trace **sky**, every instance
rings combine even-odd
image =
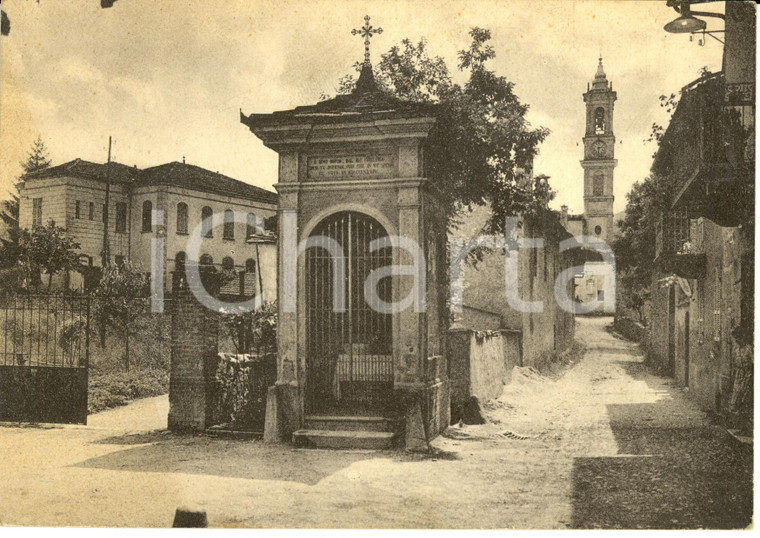
[[[113,160],[140,168],[181,160],[269,189],[277,180],[277,158],[239,120],[239,111],[265,113],[317,102],[322,94],[333,95],[338,79],[363,57],[363,39],[351,35],[351,29],[361,27],[365,13],[385,31],[372,40],[373,60],[404,38],[427,40],[430,53],[444,57],[452,71],[456,71],[457,51],[469,45],[468,29],[477,26],[490,29],[496,56],[489,66],[515,84],[515,92],[529,107],[530,124],[552,130],[535,163],[535,172],[549,175],[557,196],[552,206],[569,205],[571,212],[582,213],[582,141],[585,113],[582,95],[595,73],[599,55],[603,56],[605,70],[617,93],[614,130],[616,135],[615,212],[623,210],[630,185],[647,176],[655,146],[645,142],[653,122],[667,122],[657,96],[674,92],[697,77],[703,65],[714,71],[721,69],[722,44],[708,38],[706,46],[661,29],[677,15],[660,0],[610,0],[370,1],[118,0],[112,9],[101,9],[97,0],[6,0],[1,4],[11,19],[11,34],[0,39],[0,194],[8,191],[33,140],[41,136],[55,165],[78,158],[99,162],[106,161],[109,135],[113,137]],[[699,9],[723,12],[723,1]],[[710,18],[708,29],[723,29],[719,20]]]

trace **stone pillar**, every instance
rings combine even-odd
[[[171,333],[171,354],[169,395],[170,407],[168,422],[169,429],[173,431],[204,431],[208,425],[207,395],[208,379],[215,374],[209,366],[215,364],[218,351],[218,319],[215,313],[200,304],[190,292],[176,292],[174,300]]]
[[[423,379],[423,358],[426,354],[425,312],[419,312],[416,303],[425,308],[425,289],[413,289],[415,283],[423,286],[425,279],[425,268],[420,266],[420,275],[405,275],[394,279],[394,302],[399,303],[411,293],[415,295],[415,302],[396,315],[394,342],[394,389],[411,390],[422,388]],[[420,179],[398,187],[399,236],[416,244],[424,251],[425,246],[421,231],[421,216]],[[394,264],[401,266],[410,266],[415,263],[414,254],[405,248],[398,248]],[[417,295],[421,296],[417,302]]]
[[[304,366],[300,362],[303,358],[299,353],[299,344],[301,336],[299,330],[298,315],[299,303],[303,300],[299,296],[301,288],[299,281],[298,234],[298,186],[294,183],[297,173],[297,156],[286,159],[281,157],[280,179],[287,179],[277,186],[279,193],[279,221],[280,239],[278,243],[278,339],[277,382],[268,390],[264,441],[271,443],[289,441],[293,432],[301,427],[303,421],[302,396],[303,383],[298,381],[303,378]]]

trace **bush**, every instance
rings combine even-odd
[[[215,377],[211,393],[212,409],[211,413],[216,424],[233,430],[244,431],[263,431],[266,407],[267,389],[276,381],[276,355],[271,353],[259,356],[245,355],[220,354],[216,367]]]
[[[642,324],[634,320],[626,318],[619,318],[617,316],[613,324],[613,329],[627,340],[642,344],[648,339],[649,332]]]
[[[90,372],[88,392],[88,410],[90,414],[107,409],[124,405],[135,399],[166,394],[169,386],[169,377],[167,371],[155,369],[141,369],[128,372],[100,372],[96,370]]]

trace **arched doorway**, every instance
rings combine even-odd
[[[334,214],[321,221],[312,232],[311,237],[325,236],[340,244],[342,254],[339,260],[344,269],[343,282],[333,282],[333,260],[326,249],[318,247],[309,248],[306,252],[305,281],[306,285],[307,361],[306,412],[310,414],[376,415],[384,412],[392,394],[393,385],[392,316],[372,308],[365,298],[364,285],[368,275],[376,269],[393,264],[391,249],[385,248],[370,252],[369,246],[372,241],[387,236],[387,231],[373,218],[362,213],[346,211]],[[392,302],[392,283],[390,278],[384,278],[377,284],[377,295],[382,301]],[[344,311],[337,312],[333,301],[336,285],[345,305]]]

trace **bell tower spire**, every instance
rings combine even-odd
[[[613,240],[613,202],[614,170],[617,164],[615,157],[615,140],[613,119],[614,105],[618,95],[613,90],[604,70],[603,62],[600,56],[595,77],[583,97],[586,107],[586,132],[583,138],[584,146],[584,158],[581,162],[584,172],[584,207],[585,227],[584,234],[598,237],[609,243]]]

